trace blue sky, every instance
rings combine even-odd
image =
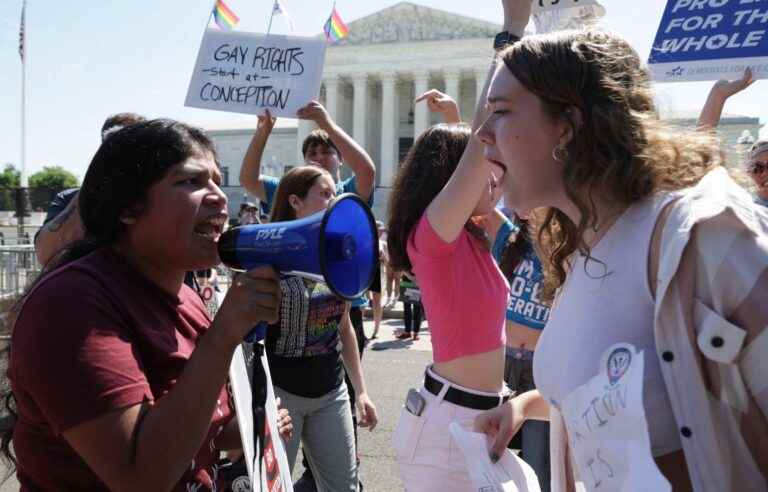
[[[248,121],[246,116],[183,107],[186,90],[212,0],[29,0],[27,27],[29,42],[31,105],[28,129],[30,139],[28,165],[30,174],[47,165],[58,164],[82,177],[99,140],[99,129],[105,117],[115,112],[132,111],[152,117],[171,117],[202,126],[213,125],[217,127]],[[0,122],[0,164],[20,161],[20,136],[21,66],[18,54],[18,32],[21,0],[1,0],[0,5]],[[600,0],[608,11],[602,25],[622,34],[647,58],[666,0]],[[682,111],[699,110],[712,82],[698,82],[657,85],[658,103],[667,110]],[[282,0],[293,17],[297,34],[318,34],[332,7],[332,0]],[[501,7],[497,0],[414,0],[419,4],[500,23]],[[227,0],[228,5],[241,17],[240,29],[264,33],[273,0]],[[768,121],[768,106],[756,102],[767,100],[768,82],[760,81],[728,102],[727,112],[760,117],[762,122]],[[337,9],[347,22],[395,4],[397,0],[337,0]],[[287,32],[285,21],[276,19],[275,32]]]

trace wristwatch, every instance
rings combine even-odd
[[[520,37],[511,33],[507,31],[499,32],[495,37],[494,42],[494,49],[497,53],[502,50],[508,46],[520,41]]]

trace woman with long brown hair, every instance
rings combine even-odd
[[[481,144],[472,138],[470,128],[460,125],[437,125],[420,135],[405,160],[393,188],[390,207],[388,240],[391,264],[398,270],[414,272],[421,290],[421,299],[429,325],[434,361],[425,371],[423,388],[409,391],[393,439],[402,480],[407,490],[461,491],[475,489],[466,461],[447,429],[452,422],[470,421],[482,411],[497,407],[510,397],[504,383],[504,319],[509,286],[491,255],[489,235],[478,223],[478,219],[492,213],[499,198],[497,185],[506,172],[505,165],[484,160]],[[504,0],[503,5],[505,15],[504,30],[496,39],[496,47],[520,38],[530,16],[531,2],[527,0]],[[484,105],[479,105],[473,122],[477,126],[486,116]]]
[[[746,482],[764,491],[768,474],[768,441],[762,438],[768,431],[768,336],[764,294],[768,288],[768,216],[755,210],[748,194],[727,176],[717,143],[708,134],[666,129],[655,113],[648,74],[635,51],[620,36],[595,30],[527,37],[503,52],[488,93],[489,116],[478,130],[488,159],[507,167],[505,194],[514,209],[544,209],[537,237],[546,274],[545,296],[556,301],[536,350],[533,367],[538,390],[525,393],[476,420],[478,427],[497,437],[491,452],[501,449],[525,419],[551,419],[553,490],[572,490],[571,462],[588,490],[618,490],[638,482],[659,491],[670,484],[676,490],[738,490]],[[611,405],[612,389],[635,390],[639,401],[626,407]],[[641,464],[657,465],[661,475]],[[632,474],[643,468],[642,478]]]
[[[286,442],[286,450],[291,469],[295,462],[300,442],[310,465],[319,491],[357,491],[359,482],[356,455],[356,427],[353,423],[353,413],[356,409],[360,417],[359,425],[373,430],[377,423],[377,412],[367,393],[359,352],[358,341],[349,316],[350,304],[333,294],[325,284],[290,275],[279,280],[282,294],[279,319],[267,329],[266,351],[276,395],[293,416],[294,436]],[[326,210],[336,196],[336,186],[329,172],[317,166],[303,166],[292,169],[283,176],[275,194],[270,220],[276,222],[301,219]],[[350,389],[345,382],[345,369],[351,384]]]

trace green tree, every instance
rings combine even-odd
[[[41,208],[46,210],[51,200],[55,194],[65,189],[77,187],[79,184],[76,176],[59,166],[46,166],[40,171],[29,176],[30,198],[31,205],[33,209]]]
[[[0,187],[5,188],[18,187],[20,182],[20,173],[15,167],[12,163],[6,163],[3,168],[2,172],[0,172]]]
[[[15,206],[14,197],[15,188],[19,187],[20,179],[20,172],[16,169],[14,165],[10,163],[6,163],[0,173],[0,210],[13,210]]]

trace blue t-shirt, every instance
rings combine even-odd
[[[758,197],[755,198],[755,203],[756,203],[765,207],[768,207],[768,199],[763,198],[758,196]]]
[[[544,277],[541,263],[534,250],[530,243],[509,280],[510,286],[510,295],[505,319],[535,329],[543,329],[549,317],[550,308],[540,300],[540,294]],[[503,252],[509,240],[510,235],[519,231],[518,227],[510,221],[505,221],[499,229],[492,249],[492,253],[497,262],[500,263]]]
[[[275,193],[279,185],[280,178],[270,176],[262,175],[261,178],[265,191],[266,197],[266,203],[261,201],[261,209],[263,214],[269,214],[271,209]],[[337,194],[348,193],[358,194],[356,184],[356,176],[351,177],[336,183],[336,190]],[[372,192],[367,202],[370,208],[373,204],[373,192]]]
[[[540,294],[543,284],[544,277],[541,263],[532,246],[523,254],[510,279],[510,290],[506,318],[511,321],[536,329],[543,329],[549,317],[550,308],[540,300]]]

